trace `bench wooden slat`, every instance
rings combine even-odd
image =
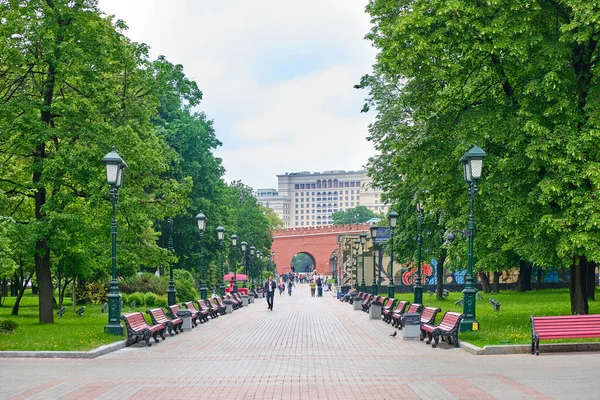
[[[447,337],[450,344],[454,341],[455,347],[459,347],[458,336],[460,323],[465,315],[453,312],[446,311],[443,316],[441,321],[437,325],[427,324],[421,325],[421,331],[420,340],[424,340],[426,335],[428,339],[426,343],[429,344],[433,341],[432,347],[437,347],[440,337]]]
[[[154,338],[155,342],[159,342],[157,337],[159,334],[164,341],[164,337],[165,327],[161,324],[149,325],[141,312],[131,313],[122,315],[121,318],[125,322],[128,333],[128,337],[126,341],[126,346],[129,346],[139,341],[140,337],[145,341],[147,346],[151,346],[150,337]]]
[[[590,315],[551,316],[534,317],[530,317],[532,328],[532,345],[531,354],[539,355],[539,341],[549,339],[561,339],[596,338],[600,337],[600,314],[594,314]]]

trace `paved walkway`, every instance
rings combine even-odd
[[[488,356],[476,356],[441,344],[437,350],[419,341],[404,341],[401,336],[389,337],[395,329],[379,321],[370,320],[366,314],[334,299],[327,294],[322,298],[310,298],[308,285],[297,285],[292,296],[275,294],[274,311],[269,311],[263,298],[251,305],[148,348],[136,345],[95,359],[0,359],[0,398],[5,399],[184,399],[394,399],[539,399],[543,398],[600,399],[600,356],[596,353]]]

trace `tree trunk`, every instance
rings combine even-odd
[[[587,300],[595,300],[596,277],[596,266],[597,266],[595,262],[588,262],[587,267],[586,290]]]
[[[76,293],[76,290],[77,280],[76,276],[73,276],[72,283],[72,308],[75,313],[76,309],[77,299]]]
[[[499,288],[501,274],[503,274],[499,271],[494,271],[493,274],[493,291],[496,293],[500,293],[500,286]]]
[[[519,260],[519,274],[517,284],[517,292],[523,292],[531,290],[531,280],[532,264],[523,260]]]
[[[16,316],[18,316],[20,304],[20,302],[23,296],[26,289],[28,283],[31,277],[29,273],[29,277],[25,279],[24,279],[23,275],[19,281],[20,283],[17,297],[11,313],[11,315]]]
[[[542,290],[542,283],[543,285],[542,278],[543,280],[542,268],[540,267],[538,267],[537,274],[537,288],[538,290]]]
[[[11,297],[16,297],[18,294],[18,283],[17,285],[18,278],[16,272],[11,280]]]
[[[444,281],[444,266],[447,255],[447,252],[445,248],[442,248],[438,262],[436,272],[437,281],[436,286],[436,298],[440,301],[442,298],[443,289]]]
[[[584,315],[589,313],[588,303],[586,293],[587,263],[587,259],[582,255],[578,260],[576,259],[570,267],[570,279],[569,284],[571,304],[571,314]]]
[[[491,289],[489,281],[489,274],[485,272],[480,272],[479,274],[482,287],[484,293],[490,293],[491,291]]]

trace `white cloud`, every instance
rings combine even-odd
[[[223,159],[227,180],[241,180],[255,188],[276,186],[276,174],[303,170],[316,171],[331,169],[359,170],[374,152],[365,138],[372,115],[359,114],[366,93],[352,88],[364,73],[369,73],[375,52],[363,38],[369,28],[369,17],[364,12],[365,0],[306,0],[302,2],[278,0],[205,0],[201,1],[115,0],[99,0],[101,10],[124,20],[131,29],[126,34],[135,41],[147,43],[151,48],[151,56],[165,55],[170,62],[183,64],[186,75],[197,82],[204,94],[204,100],[199,108],[215,121],[216,135],[225,145],[215,153]]]

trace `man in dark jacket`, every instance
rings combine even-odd
[[[273,310],[273,305],[274,295],[276,287],[276,283],[273,281],[273,277],[269,275],[269,279],[266,283],[264,287],[264,293],[266,293],[266,298],[269,310]]]

